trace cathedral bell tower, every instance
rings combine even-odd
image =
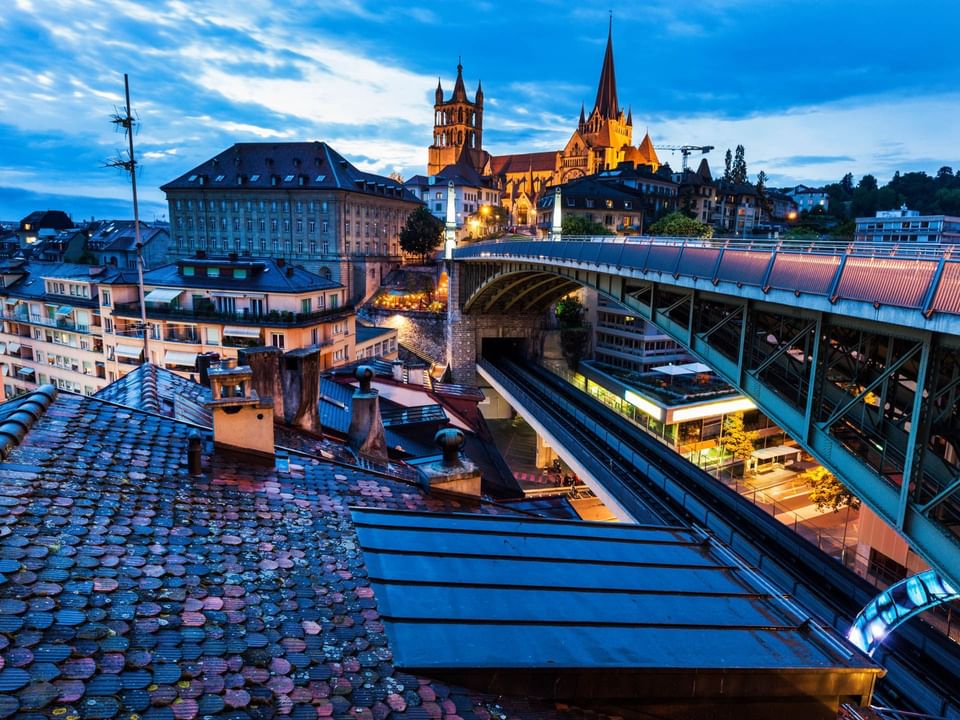
[[[451,98],[446,101],[439,79],[435,94],[433,143],[428,150],[427,175],[435,175],[448,166],[457,163],[463,154],[481,175],[485,164],[486,155],[482,150],[483,91],[479,82],[474,100],[470,101],[465,90],[462,74],[462,65],[458,63],[457,70],[457,78]]]

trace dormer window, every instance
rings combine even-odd
[[[220,267],[207,267],[207,277],[220,277]]]
[[[246,268],[233,268],[233,279],[246,279],[248,276],[248,272]]]
[[[195,276],[195,267],[191,265],[185,265],[182,269],[182,275],[186,277],[191,277]]]

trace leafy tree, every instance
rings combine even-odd
[[[860,507],[860,501],[831,473],[820,465],[803,473],[800,477],[811,488],[809,499],[821,510],[832,510],[837,513],[844,506],[856,509]]]
[[[681,212],[673,212],[652,224],[647,230],[648,234],[656,236],[710,238],[714,234],[711,226],[686,216]]]
[[[878,184],[876,179],[872,174],[867,174],[862,177],[858,184],[857,188],[858,190],[875,191],[878,189]]]
[[[730,181],[732,177],[732,167],[733,157],[730,149],[728,148],[725,154],[724,167],[724,171],[723,180]]]
[[[755,449],[755,442],[758,436],[756,432],[745,430],[743,412],[739,412],[726,415],[723,424],[723,447],[725,451],[732,454],[735,459],[743,462],[743,472]]]
[[[567,215],[562,222],[562,235],[584,236],[613,235],[613,233],[602,224],[590,220],[583,216],[577,215]]]
[[[935,198],[935,202],[938,212],[951,215],[956,215],[960,214],[960,189],[941,188],[936,193]]]
[[[562,328],[570,328],[582,326],[583,318],[585,310],[584,305],[576,295],[570,295],[558,301],[555,307],[555,315]]]
[[[848,172],[844,175],[839,184],[841,190],[846,199],[851,197],[854,189],[853,178],[853,174]]]
[[[942,166],[937,173],[937,180],[942,181],[946,179],[950,179],[954,177],[953,169],[949,166]]]
[[[440,244],[444,227],[443,223],[437,218],[424,206],[419,206],[410,213],[399,235],[399,243],[404,252],[420,255],[422,260]]]

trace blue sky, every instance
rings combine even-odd
[[[137,138],[144,218],[167,213],[159,186],[237,141],[325,140],[366,170],[423,173],[431,132],[433,91],[439,75],[449,93],[460,55],[469,90],[482,78],[486,101],[484,146],[494,154],[560,148],[575,126],[581,102],[592,106],[606,37],[609,2],[543,0],[417,4],[384,0],[237,1],[3,0],[0,29],[6,50],[0,57],[0,219],[14,220],[37,208],[60,207],[75,216],[131,216],[128,185],[120,171],[102,168],[124,145],[108,119],[122,99],[122,73],[128,72],[141,125]],[[643,0],[614,11],[614,45],[620,103],[632,107],[636,131],[648,127],[656,144],[713,144],[712,167],[722,167],[723,150],[744,143],[750,175],[765,170],[775,184],[834,181],[848,171],[887,179],[896,170],[960,168],[960,57],[955,51],[960,8],[954,0],[922,0],[909,6],[890,0],[698,0]],[[664,152],[661,157],[678,167],[680,159]]]

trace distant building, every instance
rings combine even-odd
[[[593,350],[595,359],[605,364],[633,372],[646,372],[656,366],[689,362],[693,359],[688,352],[654,325],[639,317],[635,313],[591,290],[586,296],[587,319],[593,330]]]
[[[616,177],[601,178],[599,174],[570,181],[561,185],[562,218],[579,217],[600,224],[614,234],[627,235],[641,234],[644,222],[645,210],[659,200],[675,202],[676,187],[668,180],[663,184],[653,185],[649,182],[641,184],[646,188],[652,188],[652,192],[620,182]],[[544,193],[539,201],[537,226],[544,232],[549,232],[552,224],[555,192]]]
[[[737,183],[720,179],[716,184],[716,199],[710,221],[719,236],[746,236],[752,234],[760,221],[761,211],[758,194],[755,186],[749,183]]]
[[[905,205],[898,210],[880,211],[873,217],[861,217],[855,219],[855,241],[864,242],[910,242],[960,244],[960,217],[941,215],[922,215],[917,211],[907,209]]]
[[[182,259],[144,273],[146,315],[149,327],[150,363],[185,373],[194,371],[199,353],[216,352],[222,357],[236,358],[240,348],[271,345],[285,351],[314,347],[321,348],[321,370],[353,360],[355,339],[355,316],[344,286],[281,260],[241,257],[207,257],[202,252],[200,257]],[[141,313],[133,274],[127,272],[110,288],[102,287],[99,300],[105,333],[105,352],[109,377],[119,377],[143,362],[142,332],[139,328]]]
[[[46,237],[36,244],[26,249],[30,259],[48,262],[78,263],[83,257],[87,240],[87,231],[81,228],[71,228],[66,230],[61,230],[54,235]]]
[[[324,142],[297,142],[289,143],[238,143],[160,188],[166,193],[170,213],[172,241],[168,255],[173,258],[186,258],[198,251],[281,258],[347,287],[350,302],[361,302],[378,289],[381,278],[400,263],[399,233],[410,212],[419,205],[419,200],[393,179],[361,171]]]
[[[681,210],[701,222],[707,224],[711,222],[714,208],[717,198],[715,184],[706,158],[703,158],[696,171],[687,169],[673,176],[678,184],[678,205]]]
[[[766,190],[766,198],[769,204],[769,213],[771,222],[782,224],[796,219],[799,212],[799,208],[795,200],[790,196],[785,193],[774,190]]]
[[[136,233],[133,221],[108,221],[100,223],[91,228],[90,236],[87,242],[87,251],[94,263],[129,270],[136,270],[137,264]],[[170,243],[170,235],[167,226],[140,222],[140,240],[142,244],[142,253],[145,267],[150,268],[155,267],[165,262]]]
[[[47,210],[45,211],[36,211],[27,216],[20,221],[18,231],[18,236],[22,247],[33,245],[44,239],[55,236],[59,231],[74,227],[74,223],[66,213],[58,210]]]
[[[492,177],[479,175],[464,150],[459,159],[453,164],[447,166],[432,176],[416,175],[405,181],[404,187],[424,203],[433,215],[442,221],[446,220],[448,183],[453,182],[458,239],[471,235],[477,237],[485,234],[483,225],[493,216],[492,209],[500,205],[501,192]]]
[[[398,356],[398,330],[394,328],[381,326],[371,326],[356,324],[355,358],[359,360],[375,358],[380,358],[386,360],[395,360]]]
[[[819,208],[826,212],[829,208],[829,196],[825,190],[821,188],[813,188],[802,184],[782,191],[788,196],[796,202],[799,212],[810,212]]]

